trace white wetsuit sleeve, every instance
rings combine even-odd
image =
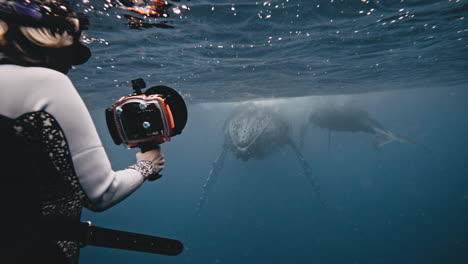
[[[82,99],[67,76],[57,72],[49,70],[45,70],[48,74],[42,76],[40,84],[35,87],[30,89],[30,93],[27,97],[30,102],[24,102],[27,104],[34,104],[34,109],[46,111],[56,119],[64,132],[70,151],[75,171],[80,184],[91,204],[86,206],[92,210],[99,211],[107,209],[125,198],[140,186],[145,181],[143,176],[137,169],[127,169],[119,171],[113,171],[91,117]]]

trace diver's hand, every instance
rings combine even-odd
[[[155,149],[144,152],[145,153],[140,152],[136,153],[136,157],[137,163],[142,160],[146,160],[151,162],[154,168],[154,173],[159,173],[165,166],[165,162],[164,155],[159,148]]]

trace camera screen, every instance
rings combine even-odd
[[[119,116],[123,131],[127,140],[135,140],[144,139],[150,137],[162,135],[164,134],[164,125],[160,109],[158,107],[155,103],[148,103],[145,109],[140,109],[140,103],[135,102],[125,104],[120,108],[122,108],[122,112]]]

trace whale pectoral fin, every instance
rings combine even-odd
[[[301,165],[304,175],[307,179],[311,185],[314,192],[317,196],[319,199],[321,204],[324,205],[324,203],[321,199],[320,194],[320,186],[318,185],[316,177],[311,173],[311,168],[308,162],[307,162],[302,154],[296,145],[295,145],[290,139],[289,144],[299,161]]]
[[[202,207],[205,203],[207,199],[209,191],[216,182],[218,178],[220,172],[223,166],[224,162],[227,152],[227,147],[223,146],[222,152],[220,153],[214,162],[213,161],[212,167],[206,180],[204,186],[203,184],[202,194],[197,205],[196,211],[199,213]]]
[[[299,134],[299,147],[302,148],[303,148],[305,135],[307,131],[307,129],[309,125],[306,123],[307,124],[303,124],[300,129]]]

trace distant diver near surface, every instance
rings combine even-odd
[[[134,13],[135,15],[124,14],[123,16],[128,19],[128,24],[129,28],[133,29],[150,28],[154,27],[161,28],[175,28],[172,26],[167,24],[168,21],[163,21],[156,23],[147,21],[146,18],[166,18],[170,17],[170,8],[172,8],[172,13],[176,14],[180,14],[180,9],[176,7],[168,1],[152,0],[111,0],[112,5],[120,9],[128,11]],[[187,8],[184,4],[183,8]]]
[[[328,146],[330,149],[331,137],[332,131],[351,132],[362,132],[374,135],[373,142],[374,149],[377,149],[391,142],[398,142],[417,145],[428,151],[426,147],[409,139],[396,134],[387,129],[375,119],[371,117],[369,113],[364,110],[349,104],[341,105],[342,106],[334,105],[320,107],[311,113],[306,124],[302,127],[300,139],[301,141],[301,146],[308,126],[311,125],[328,130]]]
[[[219,176],[225,160],[228,150],[237,158],[246,161],[252,158],[261,159],[281,148],[289,145],[300,163],[304,174],[307,178],[318,197],[320,197],[320,188],[315,177],[311,172],[310,166],[296,145],[290,137],[289,132],[290,128],[286,121],[268,107],[263,107],[252,104],[244,104],[234,110],[232,114],[227,120],[224,125],[224,143],[221,152],[214,162],[205,183],[203,187],[202,195],[197,206],[197,212],[199,212],[206,201],[210,190],[217,180]]]
[[[119,8],[148,16],[157,17],[167,17],[167,7],[173,6],[166,1],[152,0],[113,0],[114,4]]]

